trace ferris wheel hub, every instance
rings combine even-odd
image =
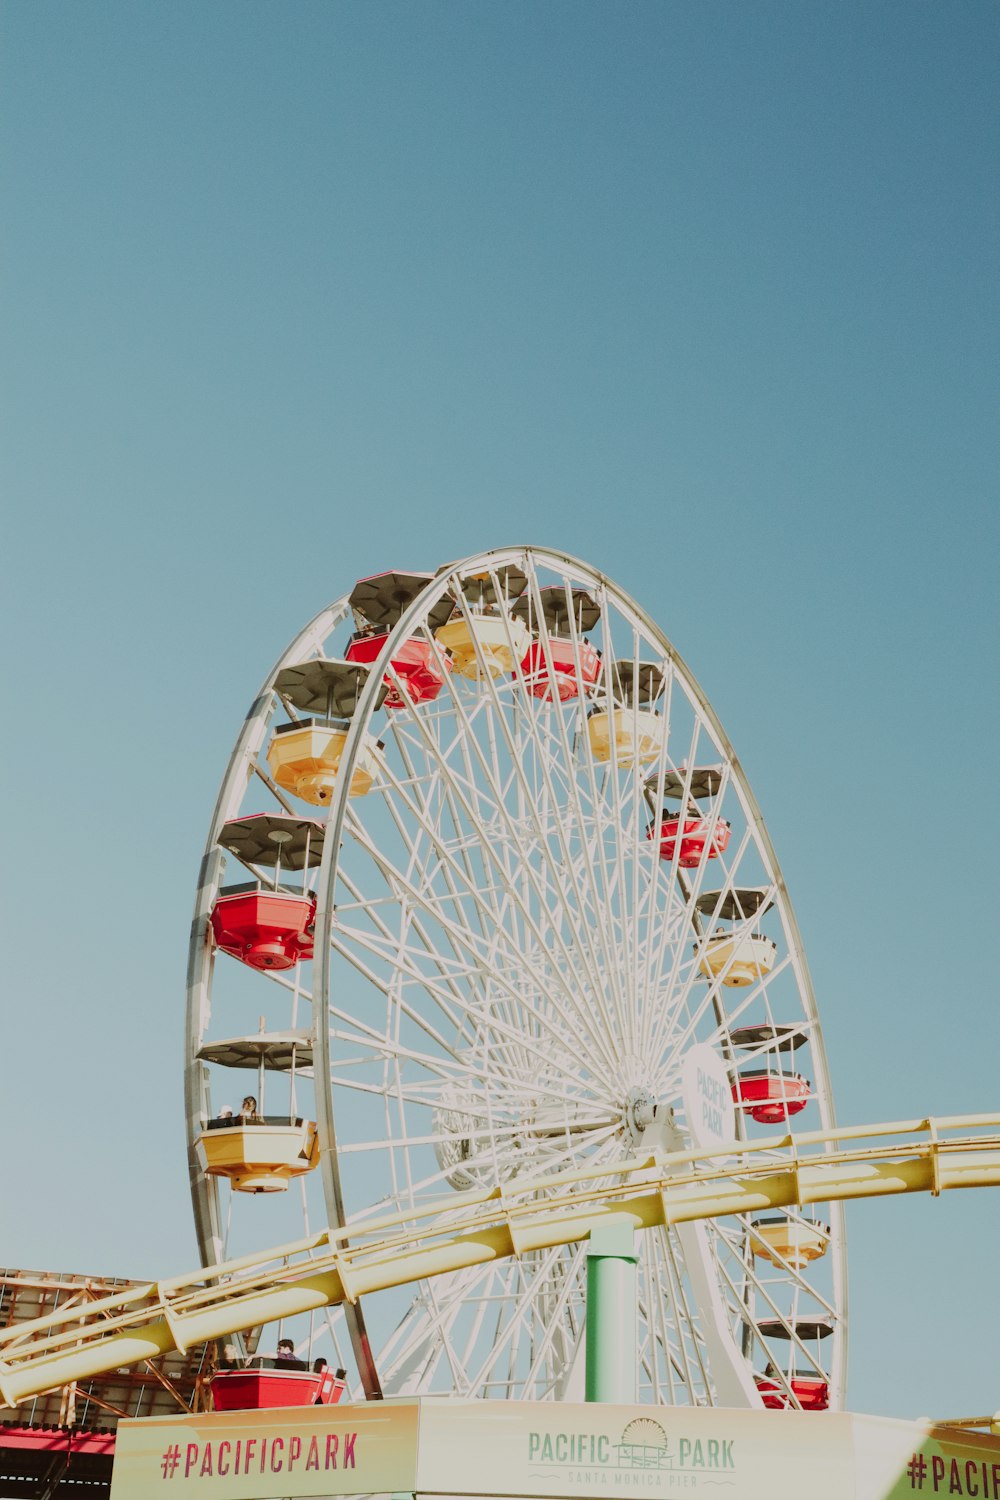
[[[630,1089],[625,1100],[623,1110],[623,1121],[626,1132],[634,1144],[639,1144],[645,1132],[653,1122],[656,1115],[657,1101],[654,1094],[646,1088],[638,1086]]]

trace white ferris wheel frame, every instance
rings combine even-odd
[[[451,564],[440,570],[398,618],[383,646],[386,663],[398,646],[418,632],[433,604],[450,592],[461,601],[457,580],[509,566],[526,567],[537,591],[536,568],[550,569],[571,586],[596,590],[653,643],[679,679],[722,756],[751,835],[763,857],[781,914],[788,951],[784,961],[792,966],[808,1030],[812,1067],[817,1079],[816,1100],[824,1130],[834,1128],[835,1121],[821,1028],[803,945],[779,865],[758,805],[724,729],[686,664],[655,622],[605,575],[555,550],[520,546],[495,550]],[[198,1055],[210,1014],[214,954],[208,938],[210,912],[221,881],[224,856],[216,841],[223,822],[238,813],[248,783],[256,774],[266,781],[258,759],[279,701],[272,686],[279,669],[322,654],[329,635],[350,616],[346,595],[320,612],[290,644],[265,681],[243,724],[218,796],[201,869],[189,961],[186,1092],[192,1194],[199,1247],[204,1264],[217,1263],[223,1243],[218,1191],[202,1172],[193,1146],[209,1109],[208,1070]],[[317,907],[312,993],[315,1094],[323,1191],[330,1227],[343,1227],[350,1219],[344,1196],[331,1075],[335,1061],[331,1049],[330,1005],[337,988],[337,956],[334,946],[334,909],[338,878],[338,855],[349,831],[350,805],[346,790],[370,736],[383,676],[372,670],[360,694],[341,761],[340,792],[331,805],[316,889]],[[842,1214],[837,1204],[831,1205],[832,1299],[838,1321],[829,1372],[831,1407],[842,1405],[846,1368],[847,1289]],[[370,1398],[383,1394],[378,1364],[370,1344],[361,1305],[345,1310],[363,1388]],[[722,1022],[718,993],[712,1002]],[[471,1292],[477,1282],[474,1275],[466,1278]],[[664,755],[659,760],[662,785]]]

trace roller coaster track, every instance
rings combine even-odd
[[[820,1203],[924,1191],[934,1194],[963,1187],[1000,1186],[1000,1115],[973,1115],[779,1136],[752,1143],[733,1142],[729,1151],[656,1153],[547,1176],[511,1179],[501,1187],[456,1194],[402,1214],[360,1220],[344,1228],[62,1310],[0,1332],[0,1398],[9,1407],[43,1391],[260,1324],[357,1299],[363,1295],[512,1256],[587,1239],[593,1228],[612,1216],[627,1218],[636,1229]]]

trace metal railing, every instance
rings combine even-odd
[[[11,1407],[33,1394],[255,1325],[357,1299],[366,1294],[509,1257],[586,1239],[606,1218],[626,1216],[637,1229],[840,1200],[923,1191],[934,1194],[965,1187],[1000,1186],[1000,1115],[971,1115],[772,1136],[756,1142],[735,1141],[714,1150],[644,1155],[546,1176],[515,1178],[501,1186],[454,1194],[399,1213],[355,1221],[347,1227],[62,1310],[0,1332],[0,1397]]]

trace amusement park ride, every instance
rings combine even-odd
[[[734,1494],[786,1494],[772,1456],[819,1422],[833,1435],[844,1398],[847,1315],[842,1201],[853,1197],[1000,1183],[1000,1117],[837,1129],[816,1000],[794,914],[760,811],[723,728],[682,660],[651,619],[604,575],[559,553],[524,547],[495,551],[421,575],[394,571],[362,580],[303,629],[271,671],[240,729],[213,814],[198,883],[188,969],[186,1097],[192,1200],[203,1269],[187,1278],[53,1301],[51,1311],[0,1330],[0,1395],[26,1430],[39,1392],[83,1389],[107,1371],[201,1351],[184,1418],[141,1415],[136,1442],[162,1422],[198,1424],[198,1473],[182,1477],[219,1496],[458,1491],[409,1469],[347,1474],[343,1434],[340,1468],[264,1479],[264,1452],[231,1480],[211,1448],[214,1424],[295,1405],[314,1423],[334,1404],[362,1429],[391,1397],[394,1424],[430,1433],[442,1410],[483,1427],[518,1415],[534,1479],[454,1480],[462,1493],[613,1493],[639,1472],[656,1494],[701,1487],[712,1464]],[[613,1464],[603,1435],[575,1416],[570,1470],[548,1473],[543,1425],[588,1398],[635,1408]],[[865,1489],[855,1464],[850,1493],[885,1496],[937,1485],[938,1438],[906,1430],[916,1466]],[[996,1496],[1000,1443],[966,1433],[976,1450],[957,1494]],[[772,1455],[763,1480],[720,1460],[734,1443],[704,1424],[739,1425]],[[169,1449],[161,1467],[115,1479],[117,1497],[169,1486]],[[279,1361],[256,1353],[260,1326],[277,1322],[296,1352]]]

